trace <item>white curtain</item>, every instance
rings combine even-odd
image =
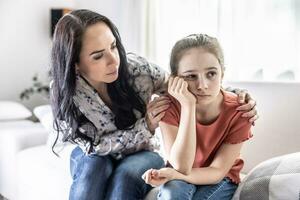
[[[299,0],[184,0],[148,0],[146,6],[145,13],[144,28],[144,40],[145,55],[168,70],[168,65],[169,55],[172,47],[177,40],[192,33],[205,33],[217,37],[222,45],[225,54],[226,74],[225,78],[232,81],[300,81],[300,4]]]

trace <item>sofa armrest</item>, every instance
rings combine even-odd
[[[44,127],[39,123],[34,123],[30,124],[14,124],[14,126],[4,128],[0,129],[0,178],[0,193],[7,197],[9,199],[15,199],[16,189],[16,181],[17,177],[16,172],[16,168],[18,164],[16,157],[18,152],[24,149],[42,144],[46,144],[48,134]]]

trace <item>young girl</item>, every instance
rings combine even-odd
[[[193,34],[178,41],[173,48],[171,55],[170,66],[173,77],[169,79],[168,89],[172,102],[160,124],[165,151],[169,167],[158,170],[150,169],[143,176],[146,183],[157,186],[161,185],[160,190],[158,195],[158,199],[178,199],[182,200],[187,199],[231,199],[235,191],[240,180],[239,174],[243,166],[243,160],[239,158],[240,153],[243,142],[252,136],[250,131],[251,125],[246,118],[241,117],[242,113],[238,109],[237,96],[222,89],[222,81],[224,74],[224,61],[222,51],[217,39],[203,34]]]

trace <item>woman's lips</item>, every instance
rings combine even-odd
[[[117,70],[111,73],[106,74],[108,75],[116,75],[117,74]]]

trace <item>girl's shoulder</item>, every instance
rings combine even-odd
[[[223,117],[227,118],[228,119],[234,118],[238,119],[242,114],[242,112],[235,109],[241,105],[238,101],[238,96],[234,93],[222,90],[221,89],[223,96],[223,107],[222,112]]]
[[[238,97],[235,93],[223,90],[221,90],[221,91],[223,95],[224,100],[223,100],[225,107],[231,108],[234,109],[240,105],[238,102]]]

